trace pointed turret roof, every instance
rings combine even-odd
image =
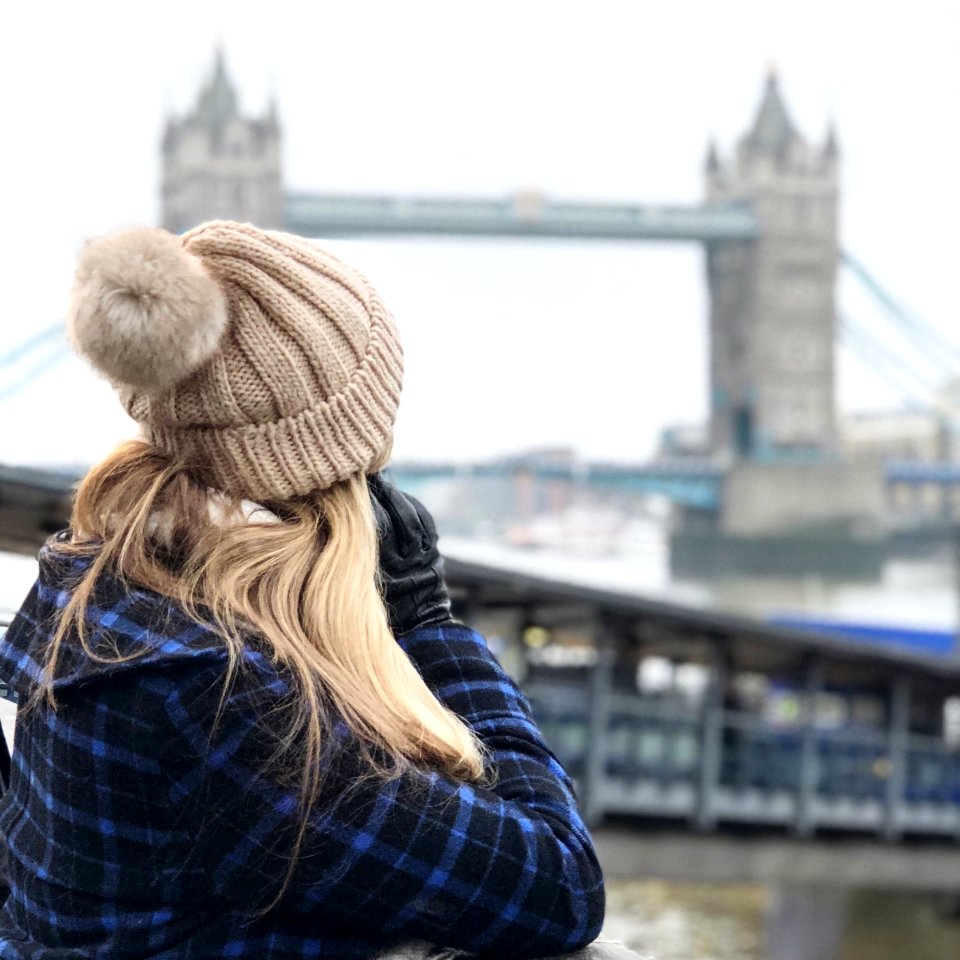
[[[213,76],[201,91],[196,112],[198,118],[212,125],[219,125],[237,114],[238,106],[236,90],[226,71],[225,58],[222,46],[218,46],[216,51]]]
[[[704,164],[706,172],[710,174],[714,174],[718,172],[720,167],[719,157],[715,141],[712,137],[709,142],[708,149]]]
[[[836,159],[839,153],[839,147],[836,132],[835,124],[831,121],[828,126],[823,149],[823,154],[826,159]]]
[[[755,151],[780,155],[799,135],[788,114],[783,101],[776,72],[771,70],[768,76],[761,104],[752,128],[742,141]]]

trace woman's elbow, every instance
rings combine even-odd
[[[565,903],[562,909],[563,916],[558,919],[558,927],[567,929],[568,933],[562,945],[553,952],[561,953],[570,952],[581,948],[592,942],[599,936],[604,922],[606,901],[604,881],[602,872],[591,849],[589,859],[585,864],[582,860],[578,866],[576,883],[566,885],[563,892]]]
[[[562,863],[543,877],[543,881],[552,887],[552,907],[548,921],[542,925],[536,943],[525,944],[524,957],[541,957],[572,952],[592,943],[599,936],[605,917],[605,891],[603,875],[592,846],[575,844],[565,850]]]
[[[561,872],[551,871],[540,878],[540,890],[546,893],[550,889],[551,909],[539,915],[538,922],[530,923],[530,916],[523,922],[500,929],[495,938],[481,935],[482,944],[471,944],[467,949],[479,949],[481,953],[495,955],[506,960],[532,960],[536,958],[553,957],[578,950],[593,942],[601,932],[605,910],[605,894],[602,876],[597,868],[594,879],[587,881],[583,874],[573,882]]]

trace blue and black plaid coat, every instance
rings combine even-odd
[[[290,886],[277,906],[263,917],[254,914],[272,899],[284,877],[298,813],[295,788],[264,772],[275,750],[268,719],[288,690],[284,677],[252,642],[219,724],[213,724],[223,686],[225,651],[219,637],[189,619],[166,598],[103,577],[88,613],[95,646],[112,654],[138,653],[126,662],[104,664],[71,647],[56,682],[59,708],[21,709],[16,731],[11,787],[0,803],[0,821],[10,895],[0,915],[0,958],[96,957],[111,960],[230,958],[366,958],[389,944],[415,938],[502,958],[544,956],[572,950],[596,938],[605,912],[603,882],[590,839],[576,808],[570,781],[542,740],[524,697],[473,630],[456,625],[420,629],[398,639],[436,695],[469,723],[489,748],[498,777],[492,790],[463,784],[439,773],[415,772],[389,782],[366,778],[352,738],[343,724]],[[0,673],[23,697],[35,686],[42,653],[82,561],[63,559],[49,546],[42,551],[40,577],[0,646]]]

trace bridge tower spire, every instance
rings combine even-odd
[[[281,227],[283,220],[280,127],[275,104],[271,101],[262,117],[246,116],[241,112],[236,88],[228,73],[223,46],[217,46],[213,69],[192,110],[182,117],[171,116],[166,124],[162,142],[162,174],[161,221],[163,226],[175,232],[181,232],[205,220],[221,218],[250,222],[264,228]]]
[[[838,261],[837,210],[837,143],[832,128],[822,149],[814,150],[795,126],[784,102],[776,72],[770,71],[752,127],[740,138],[733,159],[712,158],[705,171],[707,201],[748,203],[755,212],[759,228],[757,240],[714,244],[707,249],[707,271],[710,299],[711,444],[714,451],[746,459],[780,459],[790,456],[817,457],[836,449],[834,352],[836,317],[834,292]]]

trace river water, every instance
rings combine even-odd
[[[955,631],[958,620],[958,577],[953,557],[946,553],[920,558],[890,558],[876,581],[830,579],[813,575],[801,578],[762,578],[733,575],[711,580],[677,581],[670,574],[666,531],[661,523],[639,522],[617,552],[591,554],[585,550],[517,548],[500,542],[447,537],[441,541],[442,552],[462,559],[515,569],[543,576],[637,594],[701,608],[748,615],[763,619],[797,615],[828,618],[837,621],[941,631]]]
[[[608,914],[603,934],[655,960],[769,960],[771,952],[768,942],[768,919],[775,903],[776,891],[765,887],[741,885],[711,886],[640,881],[613,881],[608,884]],[[840,946],[833,954],[815,960],[956,960],[960,955],[960,924],[955,907],[934,898],[860,891],[849,896]],[[808,960],[804,957],[792,957],[788,960]]]
[[[703,608],[745,614],[764,619],[800,614],[874,625],[948,631],[957,629],[958,578],[953,559],[947,555],[922,559],[891,559],[884,568],[881,578],[874,582],[831,580],[816,576],[788,579],[731,577],[710,581],[676,581],[670,577],[665,538],[659,527],[649,527],[632,548],[613,555],[589,555],[582,552],[545,549],[534,550],[512,547],[498,542],[445,537],[440,544],[444,553],[458,558],[515,569],[559,579],[626,591]],[[33,580],[36,570],[34,559],[0,552],[0,614],[16,609]]]
[[[604,936],[620,941],[643,956],[664,960],[766,960],[764,939],[765,921],[771,895],[762,887],[737,886],[726,887],[669,884],[651,881],[613,881],[608,883],[607,896],[608,905]]]

